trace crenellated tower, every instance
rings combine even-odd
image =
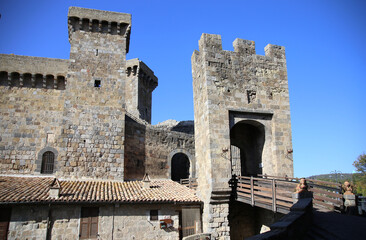
[[[70,54],[70,62],[68,70],[68,80],[66,88],[66,97],[64,115],[64,128],[60,143],[63,148],[59,169],[62,174],[77,177],[85,177],[123,179],[124,131],[126,80],[126,54],[129,48],[129,41],[131,26],[131,14],[102,11],[75,7],[70,7],[68,15],[69,40],[71,45]]]
[[[152,93],[158,85],[158,78],[155,76],[153,71],[143,62],[136,58],[127,61],[126,73],[127,77],[126,82],[126,107],[127,111],[151,124],[152,98]]]
[[[234,224],[229,227],[228,223],[230,190],[229,181],[233,175],[240,175],[255,176],[262,174],[281,176],[293,176],[293,169],[290,112],[286,61],[284,47],[268,44],[265,49],[265,56],[256,55],[254,42],[237,38],[233,44],[234,52],[222,50],[221,35],[203,34],[199,42],[199,51],[195,51],[192,56],[192,65],[195,121],[195,142],[198,182],[199,188],[197,192],[204,201],[203,222],[204,232],[212,232],[215,236],[229,239],[228,234]]]

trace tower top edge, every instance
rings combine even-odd
[[[125,13],[116,12],[100,10],[90,9],[87,8],[73,7],[74,6],[70,7],[69,6],[68,17],[74,17],[91,19],[102,20],[110,22],[114,22],[125,23],[131,24],[131,18],[132,18],[131,14]]]

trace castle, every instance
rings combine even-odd
[[[265,49],[265,56],[256,55],[254,42],[240,39],[234,40],[234,52],[222,50],[220,35],[203,34],[199,42],[199,50],[192,54],[192,65],[195,121],[170,124],[151,125],[151,114],[152,93],[158,84],[158,79],[147,65],[138,59],[125,60],[129,47],[132,15],[74,7],[69,7],[68,24],[70,48],[70,59],[56,59],[0,54],[0,61],[0,204],[8,211],[6,233],[9,239],[28,238],[56,239],[61,236],[68,239],[87,239],[91,238],[112,239],[149,239],[156,238],[175,239],[201,232],[210,233],[213,238],[226,239],[249,235],[242,232],[257,227],[231,224],[242,218],[234,213],[243,210],[229,201],[229,182],[233,174],[240,175],[293,175],[290,111],[285,52],[283,47],[269,44]],[[196,192],[174,182],[188,178],[197,178],[198,187]],[[268,214],[248,211],[266,218]]]

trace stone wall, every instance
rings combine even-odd
[[[178,229],[179,225],[179,212],[180,208],[179,206],[165,205],[138,205],[133,206],[121,205],[119,207],[113,206],[100,208],[100,214],[104,217],[100,217],[99,232],[101,239],[175,239],[179,239],[179,233]],[[159,219],[163,219],[167,216],[173,220],[173,228],[165,230],[160,228],[160,221],[150,221],[150,210],[158,210]]]
[[[213,229],[207,226],[214,209],[208,207],[212,192],[226,191],[231,174],[230,150],[232,145],[230,130],[238,123],[243,123],[263,129],[264,145],[260,153],[260,162],[255,163],[261,172],[271,175],[284,176],[293,176],[290,112],[285,51],[283,47],[268,44],[265,50],[266,56],[255,55],[255,42],[239,39],[234,40],[234,52],[222,50],[221,36],[217,35],[203,34],[199,42],[199,51],[195,51],[192,57],[192,65],[194,96],[195,124],[195,141],[199,189],[200,197],[205,201],[204,220],[204,232],[209,232]]]
[[[285,215],[279,213],[275,213],[270,210],[265,209],[256,207],[253,207],[248,204],[240,203],[242,202],[235,201],[230,204],[229,209],[229,217],[230,235],[231,239],[246,239],[253,236],[258,234],[265,229],[269,230],[269,226]]]
[[[181,153],[185,154],[188,158],[190,162],[190,177],[195,177],[196,173],[195,166],[196,168],[195,154],[194,139],[194,135],[179,132],[171,131],[167,129],[152,126],[148,128],[146,142],[146,168],[149,173],[156,178],[171,178],[171,163],[173,156],[177,153]]]
[[[48,211],[47,207],[34,206],[32,207],[13,207],[11,211],[11,216],[8,233],[8,240],[23,239],[28,239],[26,240],[35,239],[46,239],[47,229],[47,223]]]
[[[37,168],[38,162],[38,153],[43,149],[47,147],[52,147],[60,151],[58,144],[59,138],[63,130],[63,114],[65,98],[65,91],[60,90],[50,89],[6,87],[0,86],[0,173],[40,173],[40,167]],[[58,166],[58,161],[56,161],[56,169]]]
[[[146,164],[145,160],[146,152],[146,125],[138,122],[126,115],[125,128],[125,137],[124,168],[124,180],[141,180],[144,176],[146,169]]]
[[[103,205],[99,206],[98,228],[99,239],[178,239],[179,235],[179,212],[182,207],[178,205],[154,204],[146,205],[142,204],[126,205],[117,205],[112,204],[108,205]],[[9,225],[8,239],[30,239],[35,240],[42,239],[46,239],[47,231],[47,220],[50,215],[50,230],[51,239],[59,239],[68,240],[79,239],[81,206],[75,205],[57,205],[55,206],[51,205],[51,213],[48,206],[20,206],[12,207],[11,221]],[[159,219],[171,218],[174,226],[169,229],[160,229],[160,224]],[[150,210],[158,210],[158,220],[150,221]]]
[[[151,178],[171,178],[171,160],[175,153],[183,153],[187,155],[190,161],[190,177],[195,177],[194,139],[193,135],[174,131],[171,131],[170,128],[160,127],[153,126],[130,115],[126,117],[125,158],[125,179],[131,180],[134,179],[142,179],[145,173],[148,173]]]

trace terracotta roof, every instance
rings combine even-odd
[[[61,187],[60,195],[58,199],[50,198],[49,193],[50,185],[54,182],[54,178],[48,177],[26,177],[0,176],[0,203],[31,203],[66,202],[88,202],[135,203],[201,203],[200,199],[196,196],[194,191],[171,180],[151,180],[149,188],[143,188],[143,181],[136,181],[124,182],[92,180],[58,180]]]

